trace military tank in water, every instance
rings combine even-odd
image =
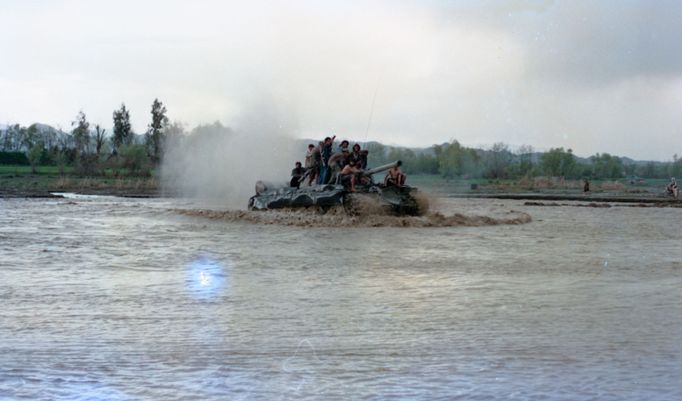
[[[310,186],[303,186],[299,188],[283,185],[273,185],[259,180],[256,184],[256,194],[249,199],[248,206],[249,210],[262,210],[292,208],[305,208],[316,207],[324,211],[337,206],[341,206],[350,214],[356,213],[359,205],[371,202],[391,214],[398,215],[418,215],[424,212],[416,197],[418,189],[405,185],[401,186],[389,185],[374,182],[373,175],[403,164],[399,160],[391,163],[367,170],[360,174],[367,178],[355,184],[356,191],[352,192],[338,181],[333,184]]]

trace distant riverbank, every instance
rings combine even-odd
[[[80,177],[68,172],[61,174],[56,167],[51,166],[45,167],[39,167],[36,173],[32,173],[29,166],[6,166],[0,166],[0,198],[21,197],[59,197],[54,192],[71,192],[83,194],[113,195],[131,197],[156,197],[161,195],[160,185],[155,177],[137,177],[108,175],[92,177]]]
[[[633,181],[624,179],[618,180],[595,180],[589,182],[589,191],[584,191],[584,180],[567,180],[560,178],[539,177],[516,180],[492,180],[480,178],[467,179],[461,178],[448,180],[436,175],[415,175],[408,178],[407,184],[417,187],[424,192],[440,197],[484,198],[527,200],[555,200],[601,202],[656,203],[662,204],[671,203],[682,203],[681,199],[674,199],[664,194],[664,190],[669,181],[662,179],[640,179]]]
[[[457,197],[544,200],[573,200],[595,202],[628,202],[659,203],[682,202],[663,195],[667,180],[651,179],[634,181],[622,180],[596,180],[590,182],[590,191],[584,192],[584,182],[580,180],[566,180],[559,178],[536,177],[517,180],[492,180],[480,178],[471,178],[445,179],[438,175],[413,175],[408,177],[408,184],[437,197]],[[0,198],[19,197],[55,197],[54,193],[63,192],[131,197],[150,197],[173,196],[161,188],[159,181],[155,176],[147,177],[117,176],[113,174],[91,177],[80,177],[67,170],[63,175],[55,166],[39,167],[36,173],[32,173],[29,166],[0,166]]]

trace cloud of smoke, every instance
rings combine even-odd
[[[296,160],[302,159],[306,149],[298,149],[291,133],[295,126],[286,114],[268,104],[260,105],[245,113],[235,121],[232,127],[223,126],[220,122],[196,127],[189,135],[174,135],[169,138],[161,172],[163,188],[166,192],[219,204],[231,208],[245,208],[249,197],[253,195],[255,182],[260,179],[285,184]]]

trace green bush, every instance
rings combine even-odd
[[[30,165],[29,160],[25,153],[21,152],[0,152],[0,164],[9,165]]]
[[[121,154],[121,161],[122,167],[128,170],[129,175],[142,176],[150,176],[152,165],[145,148],[143,145],[130,145],[122,149]]]
[[[99,164],[98,155],[94,154],[84,154],[79,157],[76,164],[76,174],[83,176],[96,176],[101,174],[101,169]]]

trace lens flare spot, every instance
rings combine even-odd
[[[224,288],[226,280],[226,276],[225,269],[222,263],[212,259],[203,257],[194,261],[189,264],[187,269],[186,284],[188,292],[197,299],[209,299],[221,294]]]
[[[201,271],[200,274],[200,285],[205,286],[207,286],[211,284],[211,278],[205,272]]]

